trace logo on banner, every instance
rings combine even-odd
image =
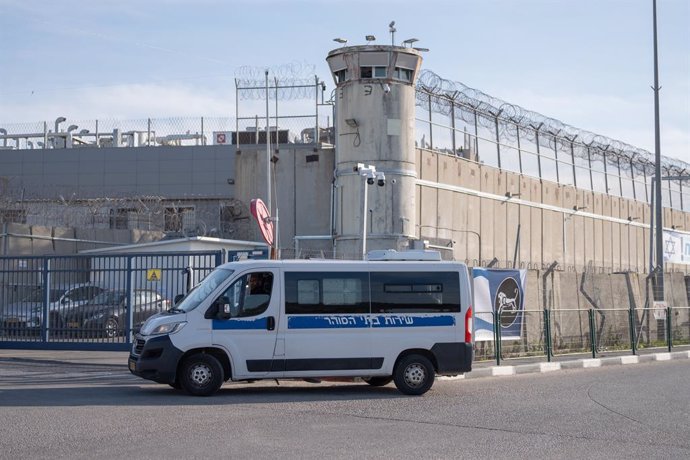
[[[510,277],[503,280],[497,291],[496,298],[494,304],[494,310],[499,314],[500,322],[502,328],[508,328],[514,324],[518,318],[520,313],[521,297],[520,288],[517,282],[514,278]]]
[[[521,338],[524,320],[524,301],[526,278],[526,270],[477,268],[473,268],[474,303],[475,311],[474,320],[475,342],[495,340],[496,332],[500,333],[501,340],[517,340]],[[497,325],[500,332],[494,329]]]

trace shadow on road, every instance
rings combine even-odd
[[[207,406],[249,404],[274,404],[299,402],[341,401],[362,400],[391,399],[404,397],[394,386],[384,387],[372,387],[365,384],[313,384],[305,383],[301,387],[292,381],[289,386],[270,385],[264,382],[253,386],[229,383],[223,387],[213,397],[196,397],[164,385],[142,384],[101,384],[97,386],[62,386],[56,387],[0,389],[0,407],[50,407],[83,406]]]

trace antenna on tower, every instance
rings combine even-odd
[[[389,31],[391,35],[391,38],[392,46],[395,46],[395,42],[394,37],[396,30],[394,26],[395,26],[395,21],[391,21],[389,25]]]

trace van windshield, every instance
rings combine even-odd
[[[234,271],[229,269],[222,269],[220,268],[213,271],[188,293],[175,307],[176,310],[180,310],[188,312],[193,310],[215,291],[216,288],[230,278]]]

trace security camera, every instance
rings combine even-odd
[[[385,185],[385,178],[379,178],[377,182],[379,187],[380,185],[381,187]]]
[[[367,184],[369,185],[373,185],[374,183],[375,182],[373,177],[368,177],[367,180]]]
[[[383,86],[383,90],[385,94],[386,94],[390,93],[391,89],[390,85],[388,84],[384,84]]]
[[[381,187],[385,185],[385,175],[383,172],[378,172],[376,175],[378,187],[379,186]]]

